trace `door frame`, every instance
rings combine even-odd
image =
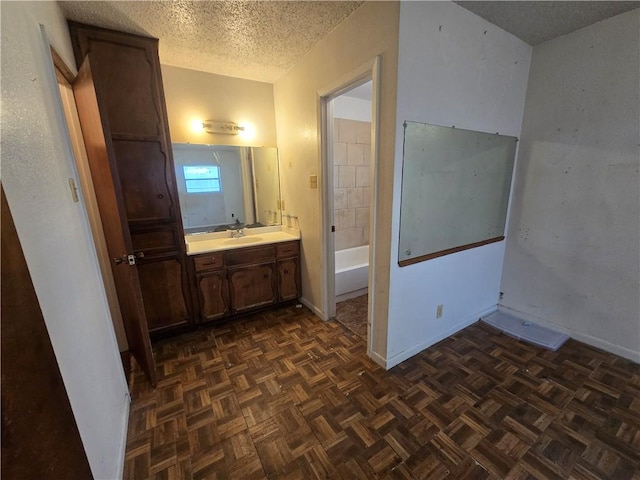
[[[58,83],[58,87],[67,130],[79,183],[75,188],[80,190],[81,194],[77,197],[83,202],[87,215],[105,290],[106,296],[127,378],[129,377],[130,367],[128,346],[121,313],[111,268],[111,261],[109,257],[93,184],[80,124],[72,86],[75,76],[52,46],[51,53]]]
[[[374,306],[375,302],[375,270],[376,246],[377,178],[379,150],[378,146],[380,114],[379,110],[380,86],[380,55],[361,65],[328,86],[318,92],[320,164],[322,184],[321,207],[322,251],[322,312],[324,321],[335,317],[335,239],[331,228],[333,224],[333,165],[331,161],[333,157],[333,126],[328,123],[333,120],[332,100],[348,91],[369,81],[372,81],[371,144],[371,160],[370,177],[371,199],[369,231],[369,265],[368,288],[367,341],[367,353],[371,357],[373,332],[376,327]]]

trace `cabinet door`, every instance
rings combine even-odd
[[[73,85],[73,89],[86,148],[88,161],[93,179],[96,196],[109,256],[113,259],[112,270],[130,351],[147,375],[153,385],[157,383],[154,358],[149,337],[149,330],[143,302],[138,270],[122,257],[133,253],[132,241],[126,219],[125,206],[117,186],[118,182],[117,175],[110,167],[111,140],[105,135],[105,123],[100,114],[98,93],[95,88],[90,63],[88,57],[81,66]]]
[[[214,320],[224,317],[229,314],[229,300],[227,280],[224,269],[203,274],[197,276],[197,281],[200,309],[200,315],[203,320]]]
[[[293,300],[299,298],[299,274],[298,259],[296,258],[287,259],[278,261],[279,300],[284,301]]]
[[[93,67],[98,88],[105,92],[104,112],[108,119],[111,133],[148,136],[162,136],[165,132],[166,118],[157,49],[159,40],[68,22],[77,64],[81,64],[87,54],[96,60]]]
[[[241,312],[255,308],[276,303],[277,297],[275,262],[231,268],[228,272],[232,311],[234,313]]]
[[[146,257],[138,261],[138,270],[145,311],[150,332],[155,332],[172,327],[176,327],[189,323],[190,316],[186,298],[188,298],[187,273],[186,268],[178,254],[169,254],[164,256],[152,257]]]
[[[118,173],[119,182],[118,186],[123,198],[128,222],[131,227],[137,224],[143,224],[176,223],[176,219],[180,216],[176,196],[175,181],[173,168],[169,166],[168,154],[163,150],[162,142],[150,141],[140,141],[113,139],[113,147],[115,162],[115,169]]]

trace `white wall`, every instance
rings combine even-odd
[[[93,475],[98,479],[121,479],[129,409],[128,392],[84,205],[72,202],[68,181],[71,176],[78,182],[58,107],[54,100],[58,94],[55,79],[48,83],[50,55],[42,40],[39,23],[46,27],[51,43],[70,67],[74,65],[66,23],[57,4],[53,2],[3,2],[1,20],[2,101],[1,128],[2,181],[57,360]]]
[[[639,155],[639,44],[639,10],[635,10],[558,38],[534,48],[521,139],[520,152],[501,290],[505,293],[502,305],[525,317],[567,332],[575,338],[640,362],[640,320]]]
[[[358,98],[350,97],[343,95],[334,99],[334,107],[333,114],[334,118],[346,119],[351,120],[367,122],[371,122],[371,114],[372,104],[371,100],[367,100]]]
[[[353,79],[354,71],[361,73],[362,67],[371,63],[380,55],[380,120],[379,153],[377,189],[378,204],[373,216],[379,226],[375,232],[375,281],[374,330],[371,349],[379,356],[385,357],[387,328],[386,319],[388,301],[389,257],[393,161],[398,25],[399,2],[366,2],[318,44],[286,74],[274,84],[274,88],[282,194],[286,204],[286,213],[297,215],[302,239],[302,289],[303,301],[322,314],[322,297],[327,285],[323,285],[322,240],[322,183],[333,179],[322,179],[319,137],[320,128],[319,113],[319,92],[325,92]],[[318,189],[310,188],[309,175],[319,175]]]
[[[470,12],[450,2],[401,2],[398,62],[398,81],[392,230],[387,367],[391,367],[478,319],[481,314],[497,307],[505,242],[496,243],[400,268],[398,264],[398,244],[402,166],[403,124],[406,120],[516,136],[520,134],[531,49],[528,45]],[[442,303],[443,317],[436,320],[436,309]]]

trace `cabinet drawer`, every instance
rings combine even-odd
[[[276,252],[277,258],[283,258],[288,257],[295,256],[299,255],[299,241],[294,241],[292,242],[288,242],[280,243],[276,245]]]
[[[218,252],[216,253],[201,255],[194,257],[194,263],[196,272],[216,269],[224,266],[224,252]]]
[[[227,266],[247,265],[260,263],[274,261],[275,257],[275,247],[271,245],[267,246],[263,246],[251,248],[245,248],[229,251],[226,252],[226,262]]]

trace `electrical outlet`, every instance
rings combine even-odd
[[[442,317],[443,313],[443,305],[441,304],[437,306],[436,313],[436,319],[438,319]]]
[[[310,188],[315,189],[319,188],[318,187],[318,179],[317,175],[310,175]]]

